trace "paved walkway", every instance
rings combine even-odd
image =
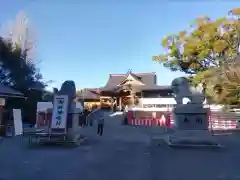
[[[150,141],[148,132],[142,133],[137,129],[133,129],[130,127],[125,127],[120,125],[120,117],[114,116],[116,117],[106,119],[104,134],[102,137],[97,136],[96,131],[97,131],[96,126],[84,128],[84,132],[88,138],[85,144],[77,148],[71,149],[67,148],[53,148],[47,147],[30,149],[26,147],[21,147],[20,139],[6,139],[0,147],[0,180],[65,180],[77,180],[81,179],[88,180],[96,180],[100,179],[105,180],[145,180],[150,178],[149,170],[150,166],[149,162],[150,158],[149,149],[149,143]]]
[[[219,137],[219,140],[229,148],[220,151],[200,150],[172,149],[163,144],[157,147],[151,140],[154,135],[163,133],[161,132],[156,132],[156,129],[146,128],[135,128],[120,125],[120,117],[115,116],[111,118],[107,118],[103,136],[99,138],[96,134],[96,126],[84,128],[84,132],[88,137],[86,144],[74,149],[64,148],[50,148],[45,147],[32,149],[21,147],[19,139],[7,139],[0,147],[0,180],[71,180],[77,180],[81,179],[86,180],[175,180],[183,179],[200,180],[211,180],[219,178],[236,179],[240,173],[239,169],[240,165],[240,144],[239,137],[228,137],[230,136]]]

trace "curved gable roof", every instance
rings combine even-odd
[[[148,73],[132,73],[131,71],[131,75],[132,75],[136,78],[142,81],[144,84],[149,85],[155,85],[156,83],[156,74],[154,72]],[[109,77],[108,81],[104,88],[113,88],[117,86],[122,82],[125,80],[128,75],[128,73],[124,74],[110,74]]]
[[[122,82],[118,84],[121,85],[125,84],[129,79],[130,78],[131,80],[131,78],[138,82],[142,85],[144,85],[144,84],[141,77],[137,76],[138,75],[131,73],[133,72],[128,72],[125,76],[123,80],[124,81],[120,81]]]

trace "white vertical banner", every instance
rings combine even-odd
[[[14,127],[14,134],[15,136],[20,135],[23,133],[23,126],[22,119],[21,110],[19,109],[13,109],[13,113]]]
[[[67,113],[68,107],[68,96],[66,95],[55,95],[54,98],[53,111],[51,124],[51,128],[62,128],[62,129],[66,128],[67,122],[67,117],[68,111]]]

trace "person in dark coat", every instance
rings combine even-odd
[[[88,113],[89,115],[89,111],[86,107],[86,109],[84,109],[84,125],[88,126],[86,125],[88,125],[87,119]]]

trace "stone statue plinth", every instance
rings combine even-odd
[[[221,147],[216,141],[214,137],[208,129],[208,116],[209,108],[203,108],[203,102],[205,98],[202,93],[198,92],[194,92],[191,90],[187,80],[183,78],[176,78],[172,83],[173,92],[176,94],[175,99],[177,103],[175,108],[173,110],[173,115],[175,123],[174,126],[175,132],[171,135],[166,138],[166,140],[169,146],[188,147]],[[190,102],[187,104],[182,104],[182,100],[186,97],[190,99]]]
[[[82,129],[79,124],[79,116],[81,112],[76,109],[74,105],[74,108],[73,108],[71,113],[68,114],[70,114],[71,122],[72,120],[71,125],[71,126],[68,127],[67,132],[67,136],[69,140],[73,142],[77,145],[81,145],[80,144],[82,140],[82,135],[81,137]]]
[[[187,130],[208,130],[208,115],[209,109],[207,108],[203,108],[202,105],[194,104],[182,104],[178,105],[173,109],[173,116],[175,120],[175,127],[176,129]]]

